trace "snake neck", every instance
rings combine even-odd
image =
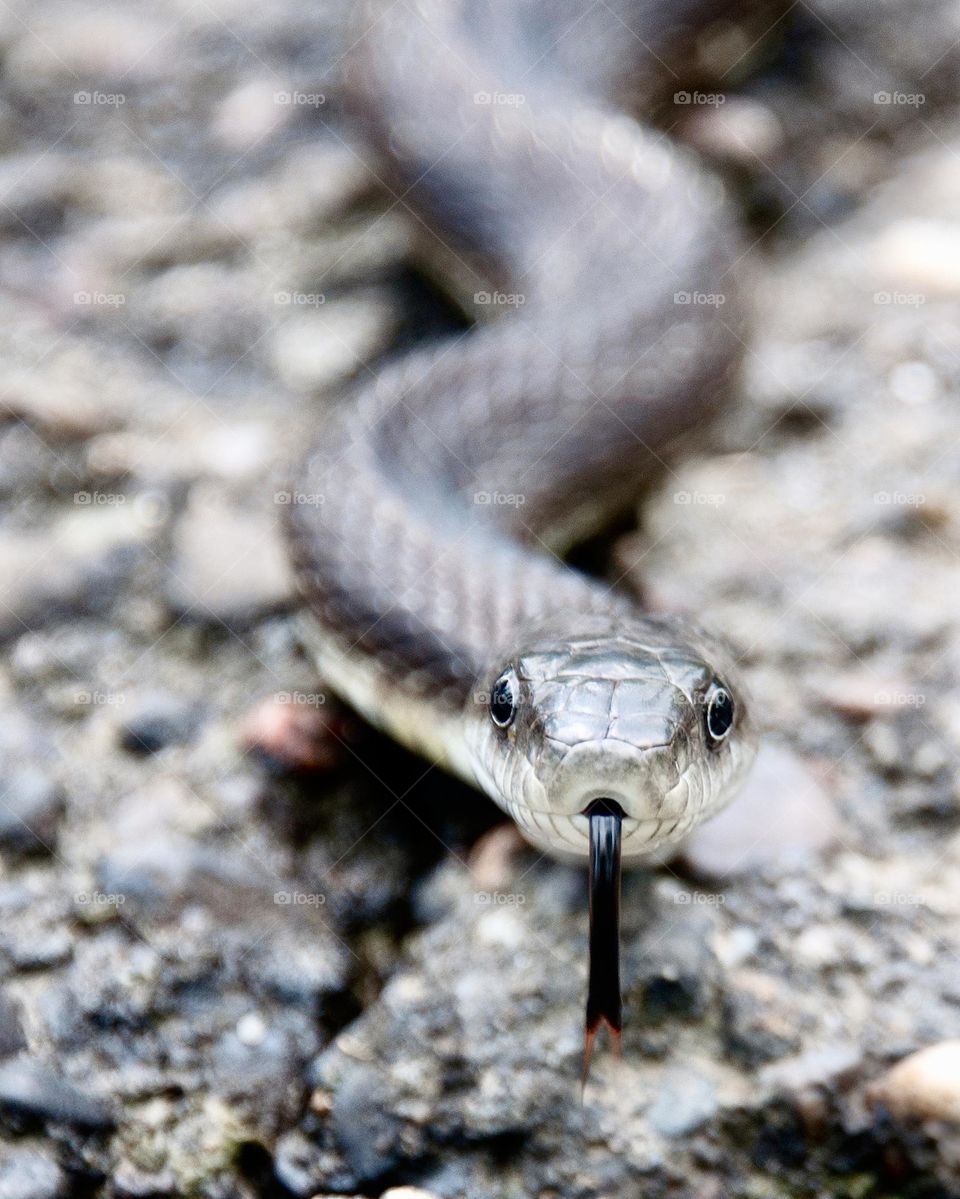
[[[552,612],[627,612],[629,601],[568,568],[554,554],[572,539],[592,532],[633,496],[675,438],[717,409],[739,364],[739,320],[732,270],[740,249],[721,189],[664,138],[614,111],[608,97],[623,70],[624,35],[613,22],[590,44],[617,48],[607,72],[595,61],[579,83],[570,82],[571,51],[537,55],[551,28],[529,3],[519,5],[512,41],[495,6],[426,3],[393,5],[360,37],[348,74],[365,135],[385,156],[395,195],[476,281],[477,312],[497,309],[496,320],[449,342],[390,365],[344,409],[332,414],[302,466],[292,492],[312,499],[287,509],[287,526],[300,585],[326,649],[320,666],[360,709],[384,724],[383,706],[427,699],[432,713],[457,714],[496,654],[525,622]],[[573,21],[558,0],[547,5],[553,21]],[[492,70],[490,49],[509,43],[499,70]],[[722,287],[722,307],[696,301]]]

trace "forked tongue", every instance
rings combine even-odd
[[[586,812],[589,822],[589,976],[586,1015],[582,1086],[586,1084],[596,1037],[602,1023],[608,1027],[616,1052],[621,1053],[622,1007],[620,980],[620,920],[622,807],[615,802],[601,799],[593,802]]]

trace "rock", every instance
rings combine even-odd
[[[863,671],[859,673],[848,673],[831,679],[818,688],[818,694],[823,703],[835,711],[855,722],[864,722],[885,712],[889,712],[892,696],[916,693],[916,687],[901,679],[879,678],[874,674]]]
[[[57,231],[63,219],[67,171],[67,164],[55,154],[49,154],[42,163],[33,163],[38,169],[31,169],[30,163],[16,156],[5,156],[0,162],[0,228],[7,237],[28,227],[47,236]]]
[[[343,1154],[359,1188],[368,1186],[389,1173],[405,1155],[400,1140],[401,1124],[375,1096],[381,1082],[380,1073],[355,1062],[344,1074],[335,1094],[331,1119],[337,1146]]]
[[[18,1146],[4,1154],[0,1162],[0,1199],[57,1199],[70,1193],[67,1177],[45,1145],[27,1146]]]
[[[26,766],[13,771],[4,778],[0,806],[0,849],[16,856],[35,854],[51,854],[55,852],[58,828],[66,806],[65,794],[56,782],[37,768]]]
[[[167,1196],[175,1196],[177,1192],[176,1179],[171,1171],[147,1172],[127,1160],[121,1160],[114,1169],[112,1182],[116,1199],[163,1199]]]
[[[691,1071],[671,1072],[663,1080],[654,1103],[647,1113],[651,1126],[664,1137],[673,1138],[688,1136],[704,1126],[713,1116],[717,1110],[718,1104],[714,1088],[708,1080]]]
[[[863,1059],[862,1051],[859,1046],[847,1044],[828,1044],[807,1051],[793,1058],[784,1059],[762,1068],[760,1077],[762,1085],[776,1092],[798,1095],[812,1088],[833,1088],[852,1081],[861,1067]]]
[[[271,764],[275,764],[285,770],[321,774],[331,771],[343,762],[347,744],[356,739],[356,722],[339,703],[324,691],[307,692],[281,692],[263,701],[248,713],[242,724],[240,736],[244,747]]]
[[[141,338],[149,343],[176,346],[178,354],[191,361],[206,357],[219,361],[240,358],[263,336],[262,316],[250,281],[245,282],[235,269],[205,261],[172,264],[143,285],[127,307],[126,318]],[[232,320],[224,323],[221,313],[229,308]],[[186,255],[187,247],[182,242],[176,249],[180,255]]]
[[[641,939],[635,949],[628,949],[626,957],[630,974],[636,971],[636,981],[628,988],[631,999],[635,996],[645,1023],[683,1018],[695,1018],[703,1014],[717,981],[717,966],[704,929],[691,913],[686,914],[691,918],[677,919],[668,938],[664,938],[659,927]]]
[[[130,155],[103,154],[83,161],[72,159],[66,181],[70,202],[88,213],[100,216],[122,216],[165,215],[170,220],[181,211],[185,192],[182,182],[164,168],[162,163],[152,159],[146,160]]]
[[[48,932],[35,933],[6,946],[14,963],[20,971],[31,971],[46,970],[70,961],[73,951],[73,940],[69,930],[65,928],[55,928]]]
[[[941,1042],[918,1051],[901,1060],[871,1086],[869,1092],[871,1098],[882,1103],[898,1118],[920,1120],[937,1120],[960,1125],[960,1040]]]
[[[787,859],[824,853],[840,838],[842,827],[835,805],[802,758],[784,747],[766,743],[761,745],[754,767],[742,791],[720,815],[697,828],[684,845],[682,855],[685,863],[697,876],[719,879],[748,875]]]
[[[731,977],[724,999],[724,1039],[727,1050],[739,1063],[751,1068],[798,1051],[802,1020],[789,992],[780,979],[756,971],[741,969]]]
[[[233,90],[220,101],[212,125],[212,132],[226,146],[235,151],[249,151],[266,138],[276,133],[293,115],[293,107],[278,102],[276,82],[268,77],[249,79]]]
[[[684,130],[698,150],[709,156],[734,165],[755,168],[758,162],[771,160],[783,151],[784,129],[779,119],[767,106],[754,100],[742,97],[729,97],[726,104],[691,110],[684,123]]]
[[[123,494],[77,491],[74,496],[76,511],[56,522],[41,535],[9,531],[0,537],[0,637],[15,636],[60,617],[80,612],[99,613],[107,611],[122,583],[129,578],[144,543],[144,531],[136,513]]]
[[[154,434],[142,435],[127,431],[103,434],[89,443],[88,460],[92,471],[108,478],[122,478],[131,474],[151,483],[132,499],[149,527],[160,527],[168,520],[172,497],[201,477],[214,477],[238,483],[251,490],[262,483],[280,453],[276,443],[276,431],[263,422],[220,424],[173,429],[161,443]]]
[[[118,844],[99,861],[97,869],[97,895],[106,897],[99,904],[111,914],[127,903],[135,904],[142,911],[165,911],[170,906],[179,906],[192,891],[197,882],[197,849],[189,838],[163,828],[153,828],[147,841]],[[82,901],[84,919],[95,919],[101,916],[100,908],[88,909],[91,899],[84,893]]]
[[[526,844],[514,823],[510,821],[494,827],[491,831],[480,838],[473,847],[468,863],[472,882],[478,893],[508,892],[512,881],[516,876],[518,859],[526,849]]]
[[[376,354],[385,349],[396,326],[396,314],[388,304],[379,299],[326,301],[320,293],[280,292],[294,312],[278,329],[274,338],[273,357],[275,368],[287,386],[296,392],[318,392],[330,387],[351,375]],[[297,311],[298,306],[310,308],[306,301],[313,296],[313,311]]]
[[[166,598],[174,617],[232,628],[241,627],[293,603],[295,590],[276,516],[268,512],[240,510],[237,505],[226,501],[221,491],[198,486],[192,490],[190,501],[175,530],[173,559],[165,584]]]
[[[109,296],[116,285],[112,280],[122,280],[135,268],[154,271],[185,263],[195,263],[224,254],[236,247],[237,237],[221,222],[212,219],[202,212],[182,213],[173,221],[167,213],[136,212],[106,217],[96,223],[87,226],[82,237],[75,242],[73,255],[75,271],[89,292],[102,287]],[[165,291],[163,280],[158,280],[158,291]],[[154,288],[141,294],[155,295]]]
[[[0,1065],[0,1114],[7,1119],[58,1123],[82,1129],[102,1130],[113,1126],[114,1118],[106,1103],[83,1092],[70,1082],[33,1059],[24,1057]]]
[[[158,692],[136,698],[131,706],[133,711],[126,712],[118,731],[120,745],[129,752],[141,755],[153,754],[171,745],[186,743],[193,739],[199,729],[200,715],[197,706],[174,695]]]
[[[303,1063],[303,1055],[316,1045],[307,1040],[298,1045],[285,1030],[265,1028],[262,1036],[254,1043],[245,1042],[236,1030],[227,1030],[209,1051],[210,1077],[214,1079],[218,1095],[240,1099],[256,1093],[258,1109],[263,1112],[269,1111],[279,1116],[292,1088],[297,1086],[299,1071]]]
[[[9,65],[12,79],[18,87],[27,88],[58,83],[67,87],[72,94],[87,96],[85,100],[73,100],[77,117],[92,119],[96,112],[91,91],[78,93],[74,90],[95,81],[102,87],[111,81],[116,85],[125,84],[128,88],[143,78],[169,68],[168,43],[162,23],[120,11],[98,10],[93,13],[75,14],[34,26],[17,44]]]
[[[326,999],[342,993],[348,975],[349,961],[347,947],[326,932],[319,920],[315,935],[309,936],[297,926],[273,928],[269,944],[261,945],[259,954],[251,954],[249,963],[244,962],[244,970],[248,975],[251,991],[266,994],[285,1003],[304,1005],[310,1010],[319,1010]],[[299,893],[289,891],[277,891],[274,899],[281,909],[291,907],[290,900]]]
[[[350,1176],[340,1155],[333,1149],[324,1148],[318,1152],[318,1146],[298,1129],[294,1129],[279,1138],[274,1153],[274,1170],[279,1183],[299,1199],[323,1199],[329,1187],[338,1186],[338,1194],[348,1194],[353,1188]]]
[[[392,1187],[382,1193],[381,1199],[439,1199],[435,1192],[430,1191],[414,1186],[400,1186],[396,1187]]]
[[[0,1058],[8,1057],[25,1048],[27,1043],[21,1024],[19,1006],[4,991],[0,991]]]
[[[911,217],[906,217],[885,229],[875,248],[877,267],[882,277],[905,289],[924,294],[933,293],[955,295],[960,291],[960,229],[954,220],[942,221]]]
[[[23,299],[0,292],[0,354],[5,364],[5,414],[21,419],[50,446],[57,447],[115,427],[126,418],[148,386],[155,404],[170,396],[169,389],[137,361],[117,349],[93,344],[68,333],[48,316],[49,288],[44,288],[44,307],[31,308]],[[114,293],[97,283],[88,287],[72,282],[63,300],[71,322],[97,301],[108,299],[118,302],[122,293]],[[74,492],[81,483],[74,470],[65,471],[67,485]],[[65,466],[60,455],[49,457],[48,470]],[[23,442],[22,453],[37,446],[33,435]],[[51,519],[47,524],[55,529],[57,523]],[[115,313],[116,303],[107,305]]]

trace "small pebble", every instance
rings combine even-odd
[[[65,793],[56,782],[38,769],[28,766],[13,771],[0,782],[0,849],[17,856],[36,854],[51,854],[55,852],[58,830],[66,805]]]
[[[7,948],[16,966],[22,971],[43,971],[68,962],[73,955],[73,942],[69,929],[61,927],[27,937],[8,945]]]
[[[249,1047],[254,1047],[262,1043],[267,1033],[267,1027],[261,1015],[256,1012],[250,1012],[241,1018],[236,1027],[236,1034],[242,1044]]]
[[[413,1186],[400,1186],[390,1188],[382,1194],[381,1199],[440,1199],[434,1192]]]
[[[19,1145],[14,1148],[5,1148],[0,1159],[0,1199],[59,1199],[69,1193],[67,1178],[52,1154],[45,1145]]]
[[[8,1057],[26,1048],[26,1040],[22,1026],[19,1007],[5,992],[0,991],[0,1058]]]
[[[908,694],[916,690],[904,679],[883,678],[865,671],[858,673],[837,674],[816,689],[818,697],[826,706],[853,721],[865,721],[881,713],[890,713],[891,697]]]
[[[275,82],[268,77],[248,80],[232,90],[221,100],[212,123],[212,131],[216,138],[229,148],[238,152],[251,150],[282,127],[294,112],[291,106],[277,103],[278,90]]]
[[[0,1110],[12,1116],[59,1123],[79,1128],[104,1129],[113,1125],[114,1119],[106,1103],[85,1093],[63,1077],[30,1058],[18,1058],[0,1066]]]
[[[862,1053],[858,1046],[846,1044],[831,1044],[808,1050],[794,1057],[785,1059],[763,1068],[761,1074],[763,1084],[776,1090],[788,1093],[798,1093],[815,1086],[831,1086],[853,1080],[862,1062]]]
[[[960,1040],[952,1040],[933,1045],[913,1053],[896,1064],[870,1088],[870,1098],[882,1102],[896,1117],[920,1120],[939,1120],[960,1125]]]
[[[196,706],[176,696],[160,693],[137,697],[131,706],[133,710],[125,713],[118,732],[121,747],[131,753],[142,755],[151,755],[171,745],[189,742],[197,733],[200,715]]]
[[[124,496],[79,489],[73,496],[75,510],[55,522],[41,534],[9,531],[0,536],[0,636],[17,635],[51,622],[54,618],[81,612],[104,612],[137,563],[137,550],[144,542],[143,532]]]
[[[906,217],[891,224],[880,237],[875,248],[875,263],[881,277],[926,298],[928,294],[955,295],[960,291],[960,228],[955,221]]]
[[[742,97],[728,97],[728,102],[721,106],[699,108],[691,111],[684,125],[685,133],[696,148],[707,155],[733,164],[756,168],[759,162],[774,160],[783,147],[784,131],[778,117],[764,104]]]
[[[265,699],[249,712],[242,722],[240,737],[243,746],[268,764],[284,770],[307,773],[325,773],[339,765],[344,758],[345,746],[355,735],[354,723],[336,701],[320,704],[288,701],[297,693],[283,693]]]
[[[127,1160],[120,1160],[113,1173],[113,1183],[116,1199],[159,1199],[177,1194],[176,1180],[171,1170],[154,1173],[145,1171]]]
[[[800,1047],[800,1020],[794,997],[784,982],[776,977],[759,971],[743,969],[731,974],[724,998],[724,1038],[727,1051],[740,1065],[752,1068],[796,1052]]]
[[[314,312],[296,313],[285,321],[275,333],[273,352],[274,367],[286,385],[295,392],[319,392],[345,379],[387,346],[395,327],[396,315],[387,303],[379,300],[351,300],[317,303]]]
[[[708,1080],[690,1071],[685,1070],[670,1073],[663,1079],[655,1101],[647,1114],[651,1126],[664,1137],[673,1138],[688,1136],[704,1126],[713,1116],[718,1106],[715,1090]]]
[[[165,582],[167,601],[174,615],[203,623],[232,627],[245,626],[257,618],[289,605],[294,599],[294,587],[288,559],[281,540],[277,512],[247,511],[227,501],[221,491],[195,486],[188,506],[175,531],[173,560]]]

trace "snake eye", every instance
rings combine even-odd
[[[513,670],[507,670],[496,680],[491,690],[489,704],[490,715],[493,722],[498,728],[506,728],[512,721],[516,713],[519,690],[518,680]]]
[[[735,714],[735,705],[730,693],[720,682],[714,682],[708,691],[705,700],[706,713],[705,719],[707,738],[711,746],[715,748],[726,739],[733,727]]]

